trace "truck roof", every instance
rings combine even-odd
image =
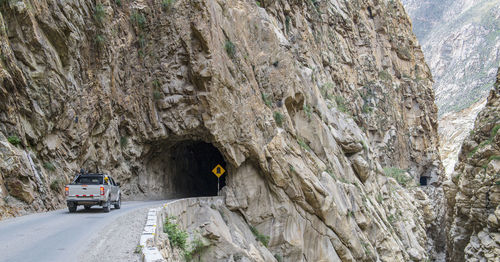
[[[85,174],[80,174],[80,176],[107,176],[107,174],[101,173],[83,173]]]

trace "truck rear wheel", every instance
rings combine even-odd
[[[120,195],[117,201],[114,205],[115,210],[116,209],[120,209],[121,207],[121,195]]]
[[[109,200],[108,200],[105,206],[103,206],[103,211],[106,213],[110,212],[111,204]]]
[[[86,205],[84,206],[85,210],[90,210],[91,206],[90,205]]]
[[[76,212],[77,208],[77,206],[75,205],[70,205],[72,206],[68,206],[69,212],[72,213]]]

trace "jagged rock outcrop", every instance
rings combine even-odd
[[[270,238],[267,251],[289,261],[423,261],[442,251],[442,202],[438,202],[441,166],[437,149],[437,116],[431,77],[411,28],[410,22],[399,1],[259,1],[145,1],[41,1],[2,2],[0,45],[2,50],[0,102],[1,183],[5,201],[0,203],[3,217],[29,211],[50,209],[63,203],[60,188],[81,167],[109,172],[122,184],[124,198],[156,198],[174,195],[188,196],[204,185],[195,179],[208,174],[188,174],[188,167],[198,168],[206,163],[223,161],[228,172],[222,193],[231,214]],[[225,249],[216,253],[215,259],[228,259],[236,255]],[[415,186],[422,177],[432,185],[424,189]]]
[[[459,160],[451,179],[445,183],[445,190],[449,209],[448,256],[449,261],[498,261],[500,257],[500,135],[500,78],[500,70],[498,70],[496,86],[490,92],[486,106],[478,115],[473,130],[464,142],[459,156]]]

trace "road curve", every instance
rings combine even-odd
[[[96,244],[92,241],[99,237],[103,231],[110,226],[119,218],[129,213],[142,208],[158,206],[166,201],[145,201],[123,202],[121,209],[111,209],[111,213],[103,213],[101,208],[95,207],[88,211],[84,210],[80,207],[76,213],[69,213],[67,209],[64,209],[43,213],[34,214],[0,221],[0,262],[59,261],[77,261],[86,255],[81,253]],[[138,241],[139,235],[136,236]]]

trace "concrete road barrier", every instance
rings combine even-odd
[[[196,205],[224,205],[224,197],[201,197],[199,198],[188,198],[176,200],[163,204],[162,207],[149,209],[145,226],[140,238],[140,244],[142,247],[142,260],[145,262],[162,262],[167,261],[162,256],[158,248],[158,235],[161,229],[163,231],[163,220],[168,216],[174,216],[178,217],[182,214],[188,211],[189,208]]]

